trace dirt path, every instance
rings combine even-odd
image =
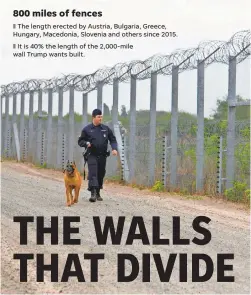
[[[94,293],[139,293],[192,294],[199,293],[210,294],[214,293],[229,294],[249,294],[250,262],[249,251],[249,211],[242,206],[205,198],[201,200],[192,200],[182,197],[148,192],[112,184],[107,184],[102,192],[105,201],[92,204],[88,202],[89,194],[86,189],[86,181],[81,191],[80,202],[69,208],[65,207],[63,175],[59,172],[34,168],[30,165],[7,162],[2,162],[1,167],[1,244],[2,294],[24,293],[28,294],[43,293],[69,293],[73,294]],[[29,237],[27,246],[19,246],[19,224],[13,222],[13,216],[24,216],[22,215],[39,216],[45,216],[46,226],[50,226],[50,216],[58,216],[59,226],[59,245],[51,245],[50,235],[45,236],[46,245],[36,245],[36,222],[28,226]],[[59,283],[51,282],[50,272],[45,272],[44,282],[36,284],[36,259],[28,263],[28,283],[19,283],[19,261],[13,259],[13,253],[45,253],[45,263],[50,263],[50,253],[57,253],[59,262],[58,271]],[[192,229],[193,219],[199,215],[204,215],[210,218],[212,222],[206,227],[211,231],[212,237],[211,242],[203,247],[194,244],[178,246],[172,244],[172,216],[179,216],[181,224],[181,238],[203,237]],[[109,234],[107,245],[98,245],[93,224],[93,216],[99,216],[103,224],[106,216],[113,216],[115,225],[119,216],[125,216],[124,234],[121,245],[111,245]],[[153,253],[160,254],[165,268],[170,253],[178,253],[173,271],[169,282],[160,282],[157,270],[151,255],[151,282],[142,283],[142,253]],[[140,263],[139,277],[130,283],[117,283],[117,253],[130,253],[136,256]],[[192,283],[192,253],[204,253],[210,256],[215,264],[211,279],[204,283]],[[151,245],[143,245],[140,240],[136,241],[130,246],[125,244],[132,216],[143,216],[149,239]],[[70,278],[68,283],[60,282],[64,269],[68,253],[78,253],[84,276],[86,282],[78,282],[76,278]],[[79,234],[73,234],[72,238],[81,238],[81,245],[62,245],[63,216],[80,216]],[[217,283],[217,256],[221,253],[234,253],[234,261],[226,260],[226,264],[233,264],[233,272],[225,270],[225,275],[235,275],[235,282]],[[98,275],[99,282],[90,282],[90,261],[83,258],[86,253],[105,253],[105,259],[99,262]],[[170,238],[170,245],[152,245],[152,216],[160,216],[161,238]],[[187,282],[179,282],[179,253],[187,253],[187,263],[188,267]],[[131,271],[130,263],[126,263],[126,275]],[[201,262],[201,275],[205,270],[205,264]]]

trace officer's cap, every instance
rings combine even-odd
[[[102,111],[99,109],[94,109],[92,113],[92,117],[94,117],[98,115],[102,115]]]

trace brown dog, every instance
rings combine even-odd
[[[64,180],[66,191],[66,205],[69,206],[73,205],[73,204],[78,202],[79,194],[82,183],[82,179],[80,174],[76,166],[75,161],[73,163],[68,161],[66,167],[67,168],[63,170],[64,174]],[[73,195],[73,189],[74,191],[74,198]]]

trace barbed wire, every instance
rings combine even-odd
[[[228,64],[230,56],[236,57],[238,64],[246,59],[251,53],[251,45],[250,47],[251,34],[251,30],[244,30],[234,34],[229,41],[215,41],[213,40],[201,42],[196,48],[184,49],[178,49],[168,55],[154,55],[145,60],[134,60],[127,63],[119,63],[111,67],[103,67],[91,74],[84,75],[74,74],[62,75],[62,77],[56,77],[49,79],[32,79],[10,83],[6,85],[1,85],[1,96],[7,96],[23,92],[36,91],[47,91],[51,88],[53,92],[57,92],[60,88],[64,91],[68,91],[71,86],[74,90],[87,93],[97,88],[99,84],[104,85],[112,85],[114,80],[117,79],[121,82],[129,82],[132,76],[139,80],[150,79],[152,71],[162,75],[170,75],[172,72],[172,66],[179,66],[179,73],[188,70],[196,69],[198,65],[198,60],[204,60],[206,66],[215,63],[219,63]]]

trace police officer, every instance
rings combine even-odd
[[[94,202],[97,200],[102,201],[103,199],[100,195],[100,191],[103,187],[103,181],[106,171],[106,163],[107,153],[108,139],[112,148],[112,154],[116,156],[117,154],[117,143],[116,138],[111,130],[107,125],[101,124],[102,120],[102,111],[98,109],[94,109],[92,113],[92,123],[84,127],[78,140],[78,145],[89,149],[89,153],[87,162],[88,164],[88,190],[91,191],[91,196],[89,200],[90,202]]]

